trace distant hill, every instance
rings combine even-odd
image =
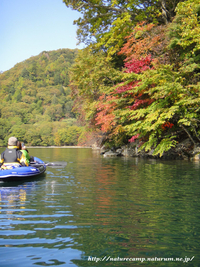
[[[5,146],[9,136],[13,135],[30,145],[76,145],[79,136],[81,132],[82,128],[77,125],[76,121],[76,117],[72,110],[73,101],[71,97],[71,92],[69,86],[69,69],[78,53],[78,49],[73,50],[69,49],[60,49],[55,51],[44,51],[37,56],[32,57],[22,62],[17,64],[11,69],[0,74],[0,96],[1,100],[0,107],[0,146]]]

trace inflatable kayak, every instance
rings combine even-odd
[[[16,165],[7,165],[7,169],[0,169],[0,181],[7,181],[5,182],[12,181],[16,181],[33,177],[38,176],[45,172],[46,170],[46,164],[40,159],[36,157],[34,157],[34,162],[32,162],[31,161],[30,166],[25,166],[25,167],[18,164]]]

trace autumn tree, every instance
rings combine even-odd
[[[97,106],[96,124],[101,126],[101,130],[107,134],[109,144],[113,139],[116,145],[127,138],[131,142],[140,141],[140,150],[144,149],[147,151],[154,149],[154,155],[161,155],[172,147],[176,145],[181,138],[189,138],[194,147],[200,142],[200,134],[200,112],[199,108],[200,98],[199,75],[198,54],[199,56],[199,38],[198,7],[197,2],[188,1],[184,3],[179,4],[177,8],[177,16],[169,29],[169,36],[166,27],[144,23],[140,23],[127,38],[127,42],[120,52],[126,55],[124,74],[121,83],[114,87],[108,92],[100,96]],[[193,22],[189,28],[186,36],[184,26],[189,14]],[[176,57],[172,58],[172,55],[180,55]],[[195,28],[193,25],[195,21]]]
[[[64,0],[63,2],[69,7],[80,12],[81,15],[79,19],[73,22],[78,26],[77,35],[79,41],[91,46],[95,49],[102,49],[108,53],[108,58],[112,58],[120,49],[124,43],[124,38],[131,33],[132,30],[138,22],[145,20],[148,22],[157,22],[160,24],[165,24],[171,21],[175,14],[175,8],[179,1],[180,0],[155,0],[151,1],[142,0],[138,1],[134,0],[129,1],[111,0],[104,1],[100,0],[89,0],[85,1]]]
[[[91,125],[95,126],[94,120],[96,112],[96,103],[101,95],[109,91],[111,87],[117,83],[120,79],[120,72],[113,67],[111,63],[107,62],[105,56],[103,52],[94,53],[88,48],[79,52],[79,54],[75,60],[75,62],[70,70],[70,78],[71,82],[70,85],[72,89],[72,95],[74,99],[74,111],[76,111],[82,119],[86,120]]]

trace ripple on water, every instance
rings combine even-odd
[[[4,256],[0,258],[0,267],[16,267],[20,261],[20,267],[57,265],[70,266],[105,266],[95,262],[88,262],[88,256],[101,257],[107,255],[113,257],[176,257],[195,256],[197,267],[200,247],[199,234],[200,226],[200,205],[199,200],[200,190],[199,169],[192,163],[183,164],[174,162],[150,161],[131,159],[105,159],[92,154],[91,150],[70,150],[69,155],[66,149],[55,150],[48,149],[48,161],[64,160],[71,162],[63,169],[53,169],[48,171],[44,180],[28,182],[12,187],[1,187],[0,218],[0,253]],[[107,262],[106,266],[132,266],[130,263]],[[180,266],[170,262],[168,266]],[[152,266],[151,262],[143,265]],[[136,267],[142,263],[134,263]],[[36,148],[35,152],[41,152]]]

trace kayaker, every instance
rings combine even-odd
[[[10,164],[17,164],[17,163],[22,165],[23,166],[28,166],[29,164],[27,161],[27,160],[23,153],[19,150],[18,145],[18,141],[16,137],[10,137],[8,140],[8,146],[5,151],[1,153],[0,160],[0,166]]]
[[[24,155],[28,163],[29,165],[30,163],[31,157],[30,156],[27,149],[26,150],[26,145],[25,147],[24,143],[20,143],[21,148],[20,149],[20,150]]]

